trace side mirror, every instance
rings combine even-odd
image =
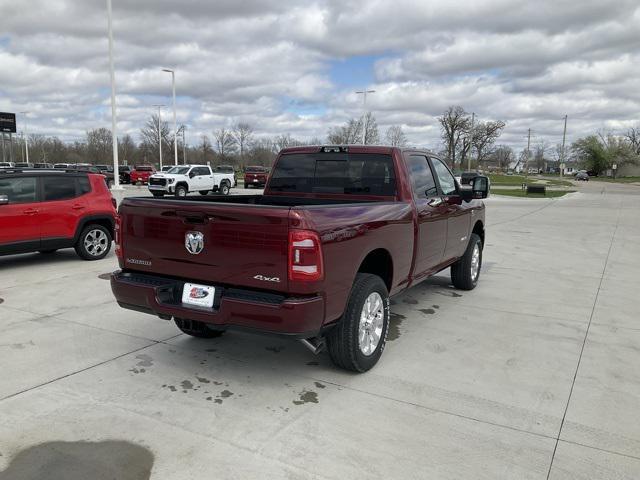
[[[4,205],[9,203],[9,199],[8,195],[0,195],[0,205]]]
[[[472,183],[472,199],[483,199],[489,197],[490,187],[490,181],[488,177],[479,175],[473,178]]]

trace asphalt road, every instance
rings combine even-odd
[[[113,299],[105,275],[118,267],[113,253],[100,262],[83,262],[70,249],[48,256],[33,254],[0,258],[0,479],[142,479],[247,478],[330,479],[370,478],[399,479],[636,479],[640,477],[640,308],[637,301],[640,264],[640,187],[590,182],[577,193],[553,200],[494,197],[487,200],[487,242],[480,285],[470,293],[451,289],[446,272],[393,299],[390,341],[379,365],[364,376],[335,370],[325,353],[316,358],[297,342],[230,332],[218,340],[204,341],[180,335],[172,323],[118,308]]]

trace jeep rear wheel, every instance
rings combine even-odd
[[[358,372],[364,372],[370,369],[377,363],[385,348],[389,322],[389,295],[385,284],[381,278],[375,275],[359,273],[356,277],[345,312],[337,324],[329,333],[326,340],[329,354],[334,364],[345,369]]]
[[[216,338],[221,336],[225,332],[222,330],[215,330],[210,328],[203,322],[185,319],[181,319],[175,318],[174,321],[177,327],[184,333],[193,337],[200,338]]]
[[[76,253],[83,259],[92,261],[102,259],[107,255],[111,248],[112,238],[108,229],[101,225],[96,224],[92,224],[85,227],[82,231],[75,246]]]

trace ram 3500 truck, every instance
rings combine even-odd
[[[121,269],[111,275],[111,287],[120,306],[174,321],[182,332],[195,337],[218,337],[228,328],[245,328],[254,331],[287,335],[299,339],[316,353],[325,347],[334,363],[343,368],[363,373],[375,365],[384,350],[389,324],[389,298],[450,266],[453,286],[466,290],[476,287],[480,273],[485,235],[485,206],[481,200],[489,194],[489,180],[483,176],[475,177],[470,187],[461,187],[443,161],[429,151],[369,146],[304,146],[281,150],[268,179],[264,194],[228,197],[146,198],[125,198],[120,206],[116,232],[116,251]]]

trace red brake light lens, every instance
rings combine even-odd
[[[316,232],[305,230],[290,230],[289,235],[289,253],[288,257],[289,271],[289,280],[294,281],[316,281],[324,279],[322,252],[320,238]]]
[[[121,217],[118,215],[116,215],[116,219],[114,229],[115,252],[116,256],[121,259],[123,257],[122,252],[121,243]]]

